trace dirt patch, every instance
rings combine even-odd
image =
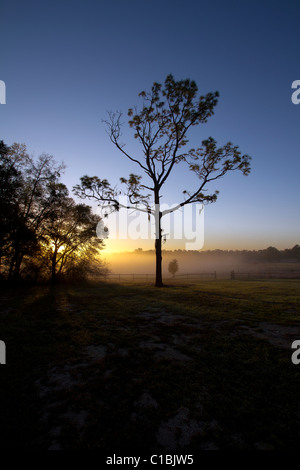
[[[162,310],[158,311],[145,311],[139,312],[138,317],[142,319],[156,323],[165,324],[169,325],[184,321],[186,321],[186,317],[182,315],[176,314]]]
[[[181,362],[189,361],[193,360],[188,356],[169,345],[164,343],[156,343],[150,340],[148,341],[144,341],[139,343],[139,347],[143,349],[147,349],[153,352],[156,360],[166,359],[167,360],[173,360]]]
[[[240,326],[236,334],[238,335],[241,332],[252,335],[258,338],[266,340],[274,346],[279,347],[286,348],[290,349],[292,342],[296,339],[300,339],[300,326],[287,326],[277,325],[265,322],[260,322],[254,327],[244,326]]]
[[[107,348],[104,346],[100,345],[96,346],[95,345],[91,345],[87,347],[85,351],[89,357],[93,360],[98,361],[100,361],[104,359],[107,353]]]
[[[165,346],[163,350],[159,351],[155,354],[156,359],[161,360],[159,359],[172,360],[180,362],[192,361],[192,359],[188,356],[175,349],[170,346]]]
[[[124,395],[128,397],[124,404],[130,426],[149,434],[165,451],[179,451],[193,445],[198,442],[199,450],[218,450],[218,436],[222,433],[221,425],[201,411],[195,399],[195,403],[178,401],[170,413],[164,408],[159,394],[146,383],[138,390],[134,384],[135,379],[128,374],[128,381],[121,385],[119,377],[127,377],[124,370],[139,366],[140,359],[160,370],[165,374],[169,369],[183,371],[195,368],[197,359],[203,350],[205,355],[207,342],[219,338],[219,334],[238,337],[245,334],[267,341],[275,347],[290,348],[293,341],[300,338],[300,325],[285,326],[264,322],[251,322],[241,318],[220,320],[212,322],[190,315],[181,315],[160,309],[147,310],[137,313],[135,324],[130,317],[130,325],[114,322],[114,329],[119,335],[98,340],[94,339],[93,343],[82,348],[78,362],[50,368],[42,380],[36,383],[43,406],[41,420],[48,429],[49,449],[63,449],[65,436],[69,429],[77,433],[79,438],[85,440],[89,420],[95,420],[94,412],[89,409],[89,397],[84,400],[84,405],[80,406],[67,404],[68,397],[89,394],[89,387],[98,394],[103,403],[99,409],[99,429],[101,426],[102,412],[110,427],[110,418],[115,412],[112,404],[122,405],[118,409],[122,416]],[[257,448],[264,448],[269,443],[259,442]],[[92,374],[88,374],[87,368],[91,368]],[[236,444],[241,447],[244,442]],[[130,332],[134,333],[131,338]]]
[[[62,367],[53,367],[49,370],[47,374],[46,379],[36,381],[35,385],[38,387],[39,393],[40,398],[48,397],[50,394],[64,390],[73,388],[75,386],[80,383],[80,379],[72,373],[74,369],[77,369],[78,365],[74,366],[66,365]]]
[[[138,400],[134,402],[134,407],[140,409],[150,409],[148,408],[158,409],[158,405],[159,406],[157,402],[149,393],[145,392],[140,396]]]
[[[188,408],[180,408],[177,412],[176,416],[161,424],[156,435],[157,442],[167,451],[174,451],[189,445],[193,437],[203,435],[207,426],[204,422],[195,420],[190,417],[190,412]]]

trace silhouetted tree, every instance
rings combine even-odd
[[[40,155],[35,162],[28,154],[24,144],[13,144],[10,148],[9,155],[20,175],[19,180],[21,183],[16,196],[17,216],[10,234],[11,242],[9,277],[18,278],[20,275],[21,264],[25,255],[29,256],[34,254],[38,248],[38,244],[43,234],[44,223],[52,209],[52,206],[55,202],[51,188],[53,184],[58,182],[65,165],[57,165],[52,155],[44,154]]]
[[[280,251],[276,248],[271,246],[264,250],[263,251],[263,259],[267,261],[274,262],[279,261],[281,256]]]
[[[300,247],[298,244],[296,245],[290,250],[291,255],[292,259],[293,257],[297,260],[300,261]]]
[[[14,144],[9,148],[1,141],[0,148],[0,211],[1,215],[0,234],[0,241],[1,261],[4,261],[5,266],[10,265],[10,274],[12,271],[12,266],[13,262],[16,258],[17,239],[22,238],[25,243],[32,237],[20,215],[21,210],[20,205],[20,201],[24,186],[24,168],[27,168],[30,159],[26,151],[26,146],[23,144]]]
[[[168,266],[168,270],[173,276],[174,279],[175,277],[175,275],[179,268],[178,265],[178,261],[175,259],[171,260]]]
[[[83,204],[76,204],[74,200],[68,196],[68,191],[65,185],[59,183],[52,186],[53,199],[56,203],[51,206],[51,211],[44,223],[42,240],[44,258],[47,262],[48,268],[51,274],[51,279],[54,284],[58,276],[70,274],[74,277],[75,273],[83,275],[84,271],[88,272],[90,270],[95,272],[96,266],[96,257],[103,246],[103,241],[97,237],[96,230],[97,223],[101,220],[100,216],[93,214],[91,207]]]
[[[74,277],[82,277],[88,273],[98,273],[103,270],[103,265],[97,258],[99,250],[102,246],[102,240],[97,237],[96,230],[96,225],[100,221],[100,217],[92,213],[91,207],[82,204],[78,204],[71,198],[65,185],[59,182],[64,165],[58,165],[52,156],[43,153],[36,161],[27,154],[26,145],[14,143],[10,148],[0,141],[0,212],[1,216],[0,233],[0,265],[4,277],[17,279],[22,275],[37,281],[40,277],[50,276],[54,282],[56,277],[63,274]]]
[[[129,178],[120,178],[121,182],[127,187],[127,193],[129,204],[126,208],[132,208],[145,212],[154,217],[156,237],[155,245],[156,257],[156,287],[163,287],[162,276],[162,232],[161,219],[166,215],[188,204],[195,203],[207,203],[216,202],[218,191],[207,193],[206,188],[209,183],[223,177],[228,171],[239,170],[246,176],[250,171],[250,156],[242,155],[238,148],[229,142],[222,147],[218,148],[215,140],[211,137],[202,141],[202,147],[183,151],[188,142],[187,135],[189,130],[194,126],[205,123],[212,114],[217,103],[218,92],[209,93],[204,96],[197,96],[198,89],[195,82],[188,79],[179,81],[175,81],[172,75],[168,75],[164,83],[164,87],[158,83],[154,83],[149,94],[144,91],[140,93],[143,103],[141,110],[128,109],[129,125],[134,131],[134,136],[141,145],[143,157],[139,159],[126,151],[121,139],[121,113],[110,113],[107,123],[110,139],[123,155],[136,165],[148,178],[151,183],[143,184],[141,175],[130,174]],[[161,206],[162,188],[168,179],[175,166],[180,163],[186,164],[198,179],[198,183],[193,190],[184,190],[182,202],[171,209],[162,211]],[[82,176],[80,185],[74,187],[75,194],[79,197],[98,200],[101,204],[105,203],[116,210],[122,207],[118,199],[119,191],[111,186],[107,180],[97,177]]]
[[[11,233],[17,213],[17,206],[16,202],[17,192],[21,185],[20,172],[15,168],[10,159],[9,154],[9,147],[6,146],[3,141],[0,141],[0,213],[1,217],[0,230],[0,273],[2,273],[2,259],[8,256],[8,255],[11,244]]]

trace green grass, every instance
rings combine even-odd
[[[160,290],[144,283],[66,285],[10,288],[6,286],[1,288],[0,339],[6,342],[7,363],[1,370],[0,397],[2,436],[0,448],[45,449],[53,448],[72,449],[98,449],[107,453],[138,452],[195,452],[208,448],[248,450],[255,449],[297,449],[300,436],[300,417],[299,400],[300,366],[292,364],[290,344],[300,337],[300,280],[224,281],[213,280],[196,283],[176,283]],[[278,345],[278,338],[286,342]]]

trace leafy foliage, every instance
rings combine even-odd
[[[86,266],[90,263],[85,263],[85,270],[83,267],[85,258],[93,263],[102,245],[102,241],[96,237],[96,226],[101,218],[93,214],[90,207],[82,204],[76,205],[73,199],[69,197],[68,190],[64,184],[59,181],[64,165],[57,165],[52,155],[42,154],[36,161],[28,155],[25,144],[13,144],[10,148],[0,141],[0,204],[2,219],[0,234],[0,254],[2,271],[1,275],[9,279],[15,278],[26,277],[37,279],[51,276],[52,280],[56,280],[57,274],[62,275],[81,266],[81,273],[87,272]]]
[[[171,260],[168,266],[168,270],[173,276],[174,278],[175,276],[175,275],[179,268],[178,265],[178,261],[175,259]]]

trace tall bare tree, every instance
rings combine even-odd
[[[128,113],[129,125],[134,131],[134,137],[141,143],[142,153],[141,159],[127,152],[121,138],[121,113],[109,113],[109,119],[106,123],[111,141],[125,157],[135,164],[140,172],[144,173],[150,182],[143,184],[141,175],[132,173],[128,178],[120,178],[121,182],[126,185],[129,204],[125,207],[147,212],[151,216],[155,217],[156,287],[163,287],[162,274],[162,230],[161,219],[166,215],[188,204],[195,203],[211,203],[217,200],[218,191],[206,192],[208,183],[221,178],[229,171],[240,170],[244,175],[248,175],[250,171],[250,156],[242,155],[238,148],[230,142],[221,147],[217,147],[216,141],[211,137],[202,141],[202,145],[196,149],[186,150],[188,131],[193,127],[207,122],[208,118],[213,115],[219,93],[215,92],[199,96],[196,82],[189,79],[176,81],[172,75],[167,75],[163,86],[155,81],[150,92],[142,91],[139,95],[143,102],[141,110],[129,108]],[[161,210],[162,189],[175,167],[179,163],[186,164],[191,172],[199,179],[193,190],[183,189],[183,201],[169,210]],[[102,180],[98,177],[83,176],[79,184],[74,187],[75,194],[82,198],[95,199],[101,204],[105,203],[118,211],[122,206],[118,199],[119,191],[111,186],[106,179]]]

